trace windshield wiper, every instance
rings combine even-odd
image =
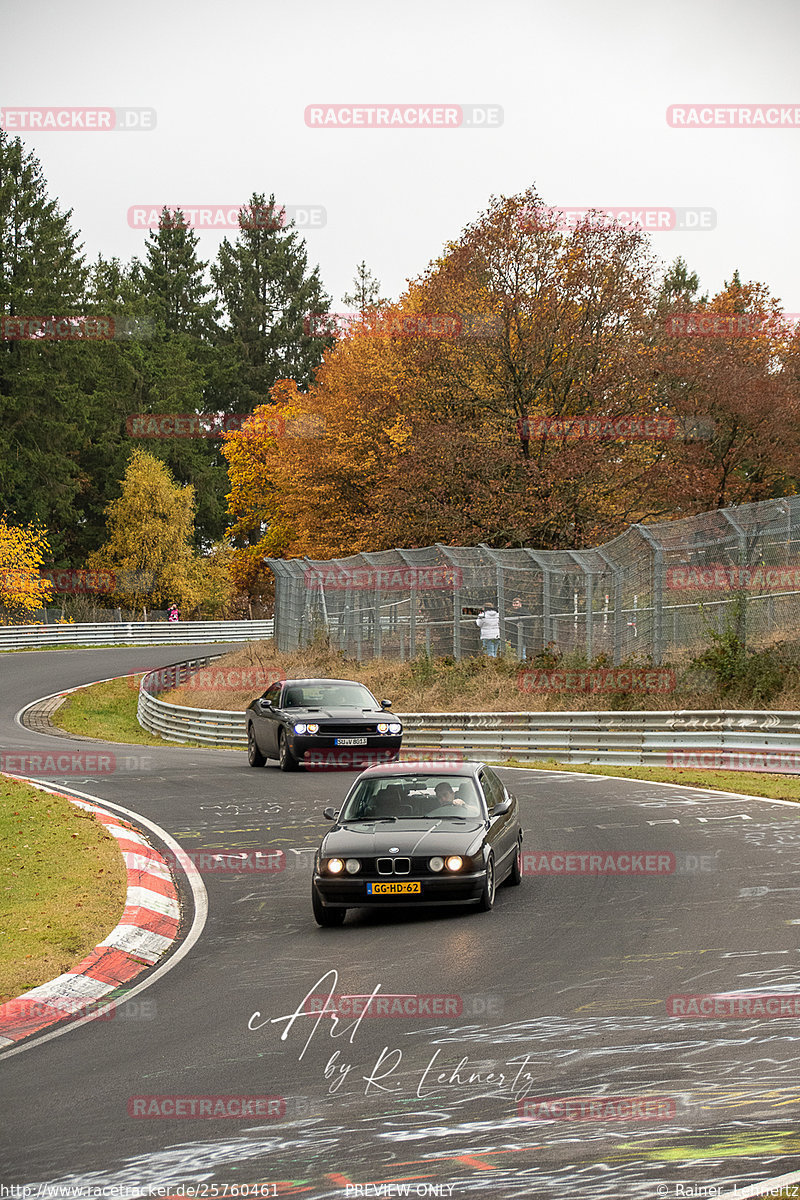
[[[396,822],[398,818],[395,816],[380,816],[378,817],[362,817],[340,818],[340,823],[348,823],[367,822],[371,823],[380,822]]]

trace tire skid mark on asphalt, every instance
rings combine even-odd
[[[477,1193],[510,1200],[514,1197],[584,1196],[597,1200],[652,1200],[654,1186],[664,1180],[664,1168],[673,1164],[676,1137],[685,1160],[700,1163],[705,1184],[733,1186],[731,1163],[750,1158],[751,1163],[734,1178],[738,1188],[765,1179],[761,1161],[773,1167],[776,1155],[795,1156],[800,1148],[796,1133],[773,1120],[768,1131],[748,1137],[734,1124],[709,1136],[678,1125],[655,1133],[649,1128],[554,1130],[550,1121],[543,1141],[544,1126],[519,1119],[452,1121],[453,1113],[427,1109],[423,1111],[405,1110],[401,1125],[397,1112],[372,1112],[354,1127],[333,1124],[322,1116],[281,1123],[286,1127],[271,1137],[260,1129],[221,1141],[200,1140],[172,1145],[154,1153],[136,1156],[121,1172],[70,1175],[55,1181],[63,1187],[124,1186],[145,1174],[171,1186],[229,1179],[233,1170],[240,1189],[254,1184],[283,1186],[276,1194],[302,1194],[310,1200],[341,1200],[346,1186],[370,1186],[372,1195],[387,1194],[386,1184],[425,1179],[453,1185],[453,1194]],[[352,1160],[352,1143],[360,1135],[384,1144],[384,1159],[365,1166]],[[420,1157],[400,1157],[418,1141],[432,1148]],[[518,1136],[521,1145],[508,1145]]]
[[[428,1112],[428,1124],[411,1129],[408,1141],[421,1140],[428,1137],[446,1149],[449,1138],[467,1142],[467,1148],[458,1145],[461,1154],[433,1156],[401,1163],[394,1162],[394,1167],[405,1166],[429,1168],[436,1162],[442,1162],[442,1170],[449,1171],[451,1181],[456,1168],[474,1171],[469,1177],[470,1191],[480,1186],[485,1192],[488,1181],[497,1196],[560,1194],[613,1197],[618,1200],[623,1187],[634,1188],[625,1194],[652,1197],[653,1174],[646,1174],[640,1179],[636,1174],[641,1164],[627,1164],[609,1180],[609,1157],[620,1160],[627,1154],[640,1156],[642,1147],[650,1146],[655,1169],[659,1169],[671,1155],[675,1141],[664,1135],[663,1147],[651,1129],[636,1132],[631,1130],[588,1130],[585,1125],[576,1134],[575,1129],[554,1129],[552,1123],[546,1126],[551,1145],[543,1148],[540,1144],[509,1148],[500,1144],[500,1136],[510,1140],[519,1126],[511,1121],[465,1121],[456,1127],[451,1124],[453,1115],[466,1108],[470,1100],[462,1096],[441,1114],[442,1125],[431,1125]],[[406,1105],[400,1113],[395,1108],[377,1115],[373,1112],[360,1116],[355,1111],[351,1121],[346,1108],[342,1115],[349,1124],[320,1126],[320,1122],[282,1124],[282,1133],[276,1149],[262,1155],[264,1179],[275,1179],[277,1167],[285,1160],[288,1165],[286,1176],[297,1178],[321,1157],[328,1160],[328,1171],[315,1175],[315,1181],[322,1190],[316,1194],[335,1195],[342,1200],[341,1177],[335,1190],[325,1185],[334,1182],[329,1169],[338,1158],[343,1172],[349,1165],[354,1165],[351,1175],[354,1180],[363,1181],[366,1171],[373,1172],[375,1168],[362,1166],[369,1157],[360,1158],[361,1167],[353,1164],[354,1142],[365,1141],[365,1154],[376,1159],[375,1148],[381,1143],[394,1161],[398,1151],[388,1149],[407,1137],[406,1113],[413,1111]],[[694,1139],[696,1157],[707,1161],[713,1159],[718,1167],[716,1178],[725,1178],[725,1136],[716,1128],[712,1133],[688,1134],[685,1140]],[[543,1063],[543,1068],[548,1068],[547,1081],[561,1085],[561,1071],[566,1060],[563,1049],[570,1041],[568,1032],[550,1030],[550,1043],[545,1043],[542,1052],[548,1056]],[[636,1018],[622,1016],[619,1027],[631,1034],[630,1043],[610,1048],[621,1063],[633,1065],[643,1043],[651,1049],[646,1039],[634,1038]],[[763,1135],[769,1131],[760,1130],[739,1150],[740,1154],[763,1158],[765,1153],[779,1153],[786,1148],[786,1134],[782,1131],[776,1133],[774,1120],[769,1132],[776,1137],[776,1143],[769,1152],[764,1150]],[[538,1160],[543,1150],[555,1157],[568,1151],[566,1163],[554,1163],[543,1166],[535,1160],[531,1165],[501,1168],[502,1154],[536,1154]],[[205,1145],[199,1140],[189,1149],[185,1142],[155,1155],[138,1156],[137,1162],[146,1164],[148,1171],[154,1163],[156,1171],[167,1162],[166,1153],[174,1151],[181,1164],[188,1164],[195,1148]],[[732,1037],[736,1032],[732,1027],[724,1032],[732,1034],[730,1056],[724,1059],[728,1076],[735,1081],[741,1068],[741,1049],[751,1041],[749,1027],[746,1036]],[[771,1041],[757,1041],[757,1048],[764,1051],[764,1058],[750,1066],[754,1087],[761,1084],[761,1076],[767,1051],[775,1054],[787,1052],[778,1032]],[[236,1158],[222,1156],[221,1162],[214,1161],[213,1152],[221,1143],[208,1139],[207,1169],[217,1172],[219,1178],[226,1178],[225,1172],[238,1166]],[[247,1164],[254,1162],[257,1156],[251,1149],[262,1131],[249,1129],[237,1143]],[[708,1022],[694,1022],[699,1040],[694,1043],[699,1055],[704,1046],[716,1045],[715,1036],[710,1038]],[[688,1050],[679,1060],[684,1075],[698,1071],[690,1038]],[[593,1063],[592,1039],[591,1035],[578,1046],[578,1063]],[[493,1049],[492,1031],[477,1029],[473,1034],[476,1038],[482,1034]],[[590,1142],[594,1151],[584,1161],[580,1160],[584,1142]],[[597,1076],[600,1087],[609,1074],[598,1067]],[[610,812],[620,812],[623,805],[603,806]],[[664,1021],[652,1018],[663,1033]],[[578,1068],[579,1084],[584,1092],[583,1076]],[[180,1182],[187,1179],[186,1173],[174,1177]],[[596,814],[601,808],[593,807],[584,811]],[[537,918],[549,919],[544,909]],[[763,1089],[757,1090],[754,1102],[763,1094]],[[575,776],[565,773],[570,783],[574,783]],[[460,1041],[468,1034],[462,1029],[459,1035]],[[525,1134],[533,1127],[525,1121]],[[607,985],[613,981],[608,977],[602,980]],[[731,1134],[731,1147],[737,1144]],[[477,1153],[483,1155],[482,1161],[476,1158]],[[326,1135],[330,1132],[336,1135],[330,1139]],[[237,1169],[237,1178],[241,1179],[241,1171]],[[492,1171],[489,1176],[478,1172]],[[287,965],[281,960],[281,971]],[[489,1139],[481,1145],[481,1137]],[[741,798],[734,802],[741,806]],[[622,1136],[626,1141],[618,1145]],[[574,1191],[570,1184],[578,1184]],[[375,1140],[369,1143],[370,1134]]]

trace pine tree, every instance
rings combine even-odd
[[[254,194],[240,215],[240,231],[234,244],[225,238],[210,271],[226,316],[217,342],[222,355],[214,384],[220,407],[229,412],[252,412],[256,405],[270,402],[270,389],[280,379],[294,379],[302,389],[307,388],[332,338],[314,336],[313,317],[329,312],[330,300],[322,287],[318,267],[309,272],[306,247],[291,224],[282,225],[282,211],[276,206],[274,195],[267,202],[264,195]]]
[[[659,305],[669,305],[678,302],[688,308],[696,303],[696,298],[699,287],[699,277],[696,272],[689,273],[687,264],[682,257],[678,257],[672,264],[666,273],[662,282],[658,300]]]
[[[372,275],[364,260],[357,266],[353,281],[354,289],[352,293],[346,293],[343,297],[343,303],[354,307],[363,313],[378,308],[388,302],[380,296],[380,284],[377,278]]]
[[[210,298],[211,288],[205,277],[207,263],[200,260],[197,255],[198,237],[186,223],[180,209],[172,213],[165,207],[161,213],[158,231],[151,231],[145,246],[146,260],[142,266],[143,291],[152,306],[152,315],[171,333],[189,334],[197,338],[207,337],[212,329],[215,313],[215,304]]]
[[[37,522],[51,528],[50,544],[57,559],[68,553],[69,531],[77,526],[75,500],[82,487],[80,447],[85,437],[87,418],[83,377],[92,352],[87,343],[45,339],[17,340],[7,335],[0,342],[0,507],[22,523]],[[81,314],[84,301],[86,272],[77,233],[71,227],[71,211],[63,212],[49,196],[39,161],[24,149],[22,141],[0,132],[0,317],[58,317]]]
[[[207,397],[209,376],[213,371],[213,343],[217,310],[206,275],[208,264],[197,257],[198,237],[186,223],[181,210],[162,209],[158,230],[150,233],[145,246],[146,259],[139,267],[142,294],[155,327],[155,336],[146,348],[142,365],[141,410],[145,412],[188,414],[216,411],[215,399]],[[226,472],[219,441],[195,437],[186,439],[172,438],[147,443],[147,451],[162,460],[181,483],[194,486],[197,498],[195,537],[199,548],[221,539],[225,525]]]

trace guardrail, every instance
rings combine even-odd
[[[131,622],[80,623],[59,625],[26,625],[0,626],[0,651],[64,645],[90,646],[95,645],[148,645],[196,643],[220,641],[231,642],[256,640],[273,637],[274,620],[260,621]]]
[[[589,764],[704,767],[800,774],[800,712],[688,710],[680,711],[445,713],[398,713],[404,727],[403,749],[474,759],[514,759],[522,763],[551,759],[564,763]],[[151,690],[160,673],[151,671],[139,684],[138,719],[144,728],[171,741],[188,741],[244,749],[246,745],[245,713],[184,707],[163,701]],[[169,687],[185,682],[195,669],[209,664],[210,657],[178,665],[186,670]]]

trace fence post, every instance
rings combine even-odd
[[[747,537],[744,530],[740,524],[730,513],[727,509],[721,509],[721,514],[733,528],[737,535],[739,568],[743,573],[748,565]],[[736,611],[737,617],[737,635],[744,649],[746,648],[747,628],[747,591],[742,577],[742,586],[740,595],[741,603]],[[737,593],[741,589],[736,588]]]
[[[460,582],[454,585],[453,600],[453,655],[456,660],[460,660],[461,656],[461,587]]]
[[[461,591],[462,575],[460,567],[453,560],[448,548],[441,543],[435,543],[436,547],[447,563],[455,568],[453,572],[453,589],[452,593],[453,615],[453,657],[458,661],[461,657]],[[426,644],[429,654],[430,650],[430,630],[426,628]]]
[[[651,535],[646,526],[637,523],[632,526],[648,544],[652,553],[652,566],[653,632],[652,636],[653,658],[655,665],[661,665],[663,660],[663,599],[664,577],[664,560],[663,549],[660,543]]]

